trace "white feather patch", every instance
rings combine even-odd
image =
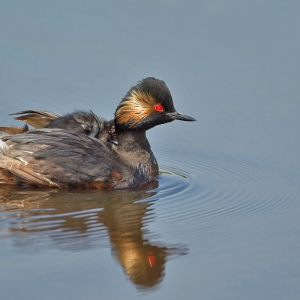
[[[0,155],[2,155],[10,157],[11,155],[9,148],[6,144],[6,143],[1,140],[0,141]]]

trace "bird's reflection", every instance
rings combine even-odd
[[[155,213],[153,205],[157,200],[156,195],[157,182],[152,182],[145,187],[128,191],[102,192],[81,192],[38,190],[22,190],[4,189],[0,190],[0,210],[1,218],[0,231],[14,240],[17,247],[31,247],[33,243],[43,236],[48,238],[53,245],[70,250],[79,250],[106,244],[109,240],[113,256],[120,264],[127,275],[138,289],[147,289],[156,287],[164,277],[166,260],[171,256],[187,254],[187,249],[183,246],[171,246],[154,240],[154,234],[147,230],[147,225],[153,218]]]

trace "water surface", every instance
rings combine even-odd
[[[5,259],[2,263],[2,291],[12,299],[25,290],[27,294],[38,298],[48,290],[57,298],[64,289],[72,289],[72,297],[77,298],[77,289],[87,294],[91,283],[97,278],[98,284],[93,287],[92,298],[101,290],[108,295],[121,293],[122,289],[129,290],[128,300],[135,291],[149,298],[160,289],[163,296],[170,288],[177,290],[175,299],[181,299],[187,288],[191,289],[190,300],[193,293],[208,289],[213,276],[223,294],[230,283],[236,289],[243,289],[253,280],[257,285],[263,282],[265,292],[276,295],[291,280],[294,264],[291,257],[297,258],[297,251],[290,240],[297,232],[289,232],[288,228],[298,219],[296,212],[299,208],[300,172],[245,159],[223,156],[205,152],[191,153],[156,149],[161,165],[161,174],[156,181],[142,188],[116,192],[86,191],[80,192],[37,189],[16,189],[2,188],[0,197],[1,213],[1,252]],[[285,272],[279,283],[274,280],[274,272]],[[61,276],[66,282],[61,289]],[[228,298],[232,292],[226,290]],[[73,286],[67,286],[70,280]],[[13,263],[17,258],[18,264]]]

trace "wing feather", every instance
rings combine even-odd
[[[9,171],[25,181],[38,186],[55,186],[59,187],[78,186],[87,187],[93,182],[98,185],[108,184],[111,179],[112,170],[117,167],[114,164],[116,159],[108,144],[97,139],[80,134],[70,132],[60,129],[42,129],[29,131],[23,134],[2,137],[2,144],[4,144],[0,158],[0,167]]]
[[[0,167],[7,170],[24,180],[24,181],[37,186],[57,187],[59,188],[60,187],[57,183],[53,182],[47,178],[36,172],[27,166],[27,163],[16,159],[1,156],[0,161]]]
[[[46,127],[47,126],[54,120],[61,116],[61,115],[50,111],[36,110],[24,110],[26,111],[22,111],[15,113],[9,115],[22,115],[14,118],[17,120],[19,120],[23,121],[37,129]]]

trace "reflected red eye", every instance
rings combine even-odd
[[[161,104],[157,104],[154,106],[156,111],[161,112],[163,111],[163,106]]]
[[[155,256],[154,256],[152,251],[150,251],[149,250],[148,255],[147,259],[148,257],[148,262],[150,266],[151,267],[155,267],[156,263]]]

